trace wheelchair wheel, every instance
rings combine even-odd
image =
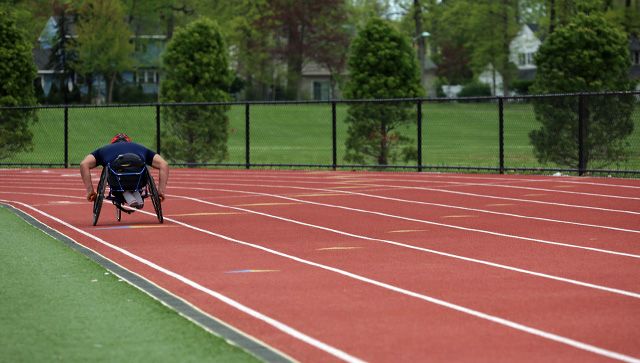
[[[104,194],[106,186],[108,174],[108,168],[103,168],[99,182],[97,187],[96,196],[94,201],[93,212],[93,225],[94,227],[97,223],[100,213],[104,198]]]
[[[159,195],[153,178],[148,168],[147,169],[147,185],[148,191],[158,219],[160,223],[163,223],[163,219],[161,203]]]
[[[116,211],[117,221],[120,222],[121,220],[121,211],[118,204],[117,206],[116,204]]]

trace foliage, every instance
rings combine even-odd
[[[53,42],[49,61],[48,68],[54,71],[53,75],[58,85],[60,98],[57,103],[68,104],[75,100],[79,100],[79,94],[75,92],[76,98],[72,99],[72,91],[69,91],[68,82],[74,79],[74,72],[72,65],[75,61],[77,54],[71,50],[75,42],[70,31],[71,25],[68,21],[66,8],[62,8],[57,26],[57,31],[53,38]]]
[[[216,22],[206,18],[202,18],[190,24],[184,29],[178,28],[171,41],[167,44],[163,58],[165,77],[161,87],[161,102],[172,103],[228,102],[232,100],[227,92],[234,78],[229,69],[229,58],[225,41]],[[229,133],[228,105],[212,105],[210,106],[185,106],[164,108],[165,126],[162,131],[162,151],[169,160],[191,163],[225,160],[228,156],[227,143]]]
[[[34,64],[30,44],[24,35],[16,26],[12,15],[6,11],[0,10],[0,64],[0,107],[32,106],[36,104],[35,92],[33,82],[37,75],[37,70]],[[7,158],[18,152],[28,150],[33,148],[32,144],[33,134],[28,125],[36,121],[36,115],[34,110],[25,109],[16,111],[8,110],[0,110],[0,160]]]
[[[490,96],[492,95],[490,86],[486,84],[482,83],[478,81],[474,81],[464,86],[457,96],[458,97],[477,97]]]
[[[578,14],[569,25],[558,27],[545,41],[539,49],[535,59],[538,69],[536,79],[531,88],[532,93],[540,94],[578,92],[622,91],[633,90],[633,83],[627,76],[631,64],[629,54],[627,37],[609,25],[600,13],[594,13],[590,15]],[[578,151],[580,130],[584,137],[584,159],[581,164],[586,169],[588,164],[598,168],[626,159],[628,154],[626,150],[628,143],[624,140],[633,132],[633,123],[631,119],[634,99],[631,95],[622,95],[616,98],[591,96],[583,98],[582,112],[578,112],[580,106],[575,99],[537,99],[535,106],[536,118],[542,125],[541,129],[530,132],[530,140],[535,149],[535,154],[540,162],[551,161],[563,166],[575,167],[580,163]],[[583,129],[579,130],[579,122],[578,114],[582,115]]]
[[[347,22],[347,14],[344,0],[270,0],[268,6],[256,22],[257,29],[261,29],[263,33],[271,34],[276,40],[273,44],[272,52],[278,59],[287,62],[288,84],[294,86],[297,101],[302,98],[302,71],[305,64],[312,60],[326,67],[332,72],[340,71],[344,64],[347,52],[349,34],[345,26]]]
[[[134,46],[130,41],[133,34],[123,20],[124,15],[117,0],[105,0],[97,2],[90,0],[85,0],[80,7],[78,15],[78,20],[75,24],[75,29],[78,35],[76,44],[70,48],[77,53],[77,58],[73,64],[75,69],[84,75],[96,72],[102,73],[105,78],[110,80],[107,89],[108,102],[112,101],[112,91],[116,76],[120,72],[131,69],[134,60],[130,57],[134,50]],[[98,83],[98,94],[100,91],[100,83]]]
[[[424,93],[419,76],[419,69],[415,53],[406,37],[394,29],[388,22],[378,18],[371,18],[352,43],[348,65],[350,77],[343,90],[343,94],[346,99],[381,99],[422,97]],[[386,165],[400,156],[411,159],[418,157],[416,151],[410,147],[412,140],[400,133],[399,129],[417,121],[410,103],[359,103],[350,105],[346,121],[348,125],[348,137],[346,141],[347,153],[345,160],[363,164],[366,157],[373,158],[379,165]]]

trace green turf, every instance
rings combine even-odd
[[[331,104],[250,104],[250,162],[256,164],[316,164],[329,165],[333,164]],[[494,102],[469,102],[465,103],[423,102],[422,165],[499,167],[498,105]],[[108,142],[115,133],[126,132],[133,140],[156,150],[156,108],[152,106],[137,107],[69,108],[69,162],[78,164],[86,154]],[[504,143],[505,167],[510,168],[554,168],[558,165],[537,163],[529,140],[529,132],[540,127],[531,104],[506,102],[504,106]],[[20,154],[1,162],[32,163],[64,163],[64,111],[60,109],[42,109],[38,111],[39,121],[32,128],[35,135],[33,152]],[[232,105],[229,115],[230,120],[229,155],[228,163],[241,164],[246,163],[246,105]],[[636,126],[633,133],[628,139],[632,154],[629,161],[611,169],[640,170],[640,105],[632,116]],[[336,107],[337,123],[337,163],[344,164],[347,129],[345,122],[348,104],[339,102]],[[407,136],[417,140],[417,128],[415,124],[401,130]],[[408,163],[396,162],[400,165],[416,165],[415,160]]]
[[[0,292],[0,362],[36,362],[55,361],[78,362],[254,362],[258,360],[237,347],[229,345],[219,338],[211,334],[112,274],[93,261],[29,224],[5,208],[0,207]]]

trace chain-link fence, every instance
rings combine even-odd
[[[255,168],[311,168],[437,171],[441,170],[510,173],[561,172],[573,174],[610,175],[637,177],[640,173],[640,92],[615,92],[533,96],[442,99],[358,100],[292,102],[247,102],[192,104],[160,104],[81,106],[56,106],[0,108],[0,117],[22,113],[34,115],[30,129],[34,136],[26,151],[16,151],[0,144],[0,167],[75,167],[90,152],[108,143],[116,133],[127,133],[133,141],[158,151],[175,166]]]

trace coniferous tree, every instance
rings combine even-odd
[[[35,91],[33,83],[37,75],[37,70],[34,64],[30,44],[24,35],[15,25],[12,15],[1,9],[0,12],[0,66],[0,107],[32,106],[36,104]],[[35,110],[24,109],[26,110],[0,110],[0,161],[19,152],[32,149],[33,132],[29,129],[29,124],[36,121]]]
[[[386,21],[379,18],[371,18],[353,41],[348,62],[349,78],[343,90],[343,94],[346,99],[381,99],[422,97],[425,93],[420,80],[420,72],[415,51],[411,47],[409,38],[401,34]],[[399,132],[402,128],[416,122],[414,103],[367,103],[350,103],[346,122],[348,126],[348,136],[346,142],[347,153],[345,160],[360,163],[373,159],[378,165],[386,165],[400,157],[406,160],[417,158],[416,148],[412,146],[412,140]]]
[[[626,138],[633,132],[632,114],[635,100],[632,95],[621,95],[616,97],[591,95],[582,97],[582,103],[575,97],[559,97],[534,99],[536,118],[542,125],[540,129],[532,131],[529,135],[538,161],[555,163],[560,166],[601,168],[628,158]],[[567,25],[557,27],[541,46],[534,59],[538,68],[531,92],[537,94],[551,94],[577,92],[629,91],[634,89],[634,83],[627,77],[631,64],[626,36],[611,26],[600,13],[596,12],[589,15],[580,13]],[[579,160],[579,136],[583,137],[583,160]],[[582,131],[579,126],[579,117],[582,117]]]
[[[178,28],[171,41],[167,44],[163,58],[164,78],[161,88],[161,103],[185,103],[228,102],[232,100],[227,92],[233,80],[233,75],[229,69],[229,58],[225,42],[217,23],[207,18],[203,18],[190,24],[184,29]],[[192,164],[212,161],[222,161],[228,157],[227,144],[229,133],[228,105],[213,105],[209,106],[178,106],[165,108],[165,126],[162,131],[162,152],[170,161]]]

